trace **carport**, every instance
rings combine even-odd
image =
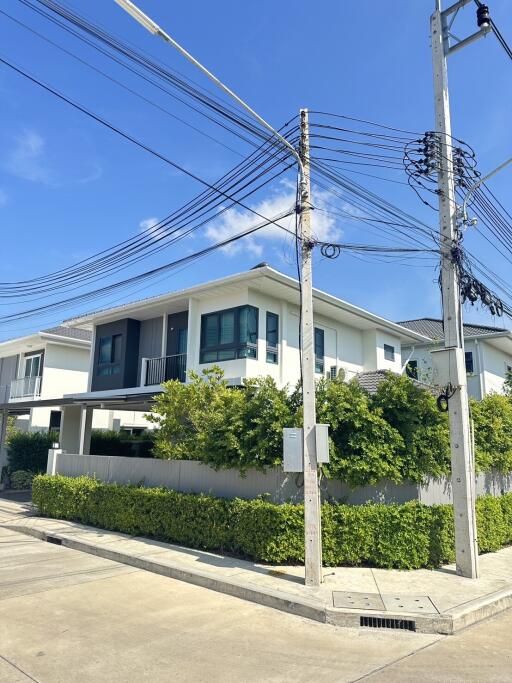
[[[95,409],[104,409],[120,411],[131,411],[150,412],[154,401],[154,387],[152,391],[132,393],[108,392],[96,392],[89,394],[78,394],[52,399],[41,399],[12,403],[4,403],[0,404],[1,423],[0,428],[0,468],[7,464],[7,452],[5,447],[7,423],[9,417],[28,414],[32,408],[41,407],[54,407],[62,411],[59,447],[69,453],[88,455],[90,451],[90,445],[93,414]]]

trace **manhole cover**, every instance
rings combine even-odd
[[[386,611],[393,612],[404,612],[420,614],[427,614],[438,613],[437,609],[431,600],[428,596],[415,596],[407,595],[407,596],[395,594],[393,595],[382,595],[382,598]]]
[[[381,597],[378,593],[368,593],[344,591],[333,591],[333,605],[335,608],[356,609],[379,610],[385,610],[385,607]]]

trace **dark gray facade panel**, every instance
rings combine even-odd
[[[179,335],[179,331],[188,328],[188,311],[185,311],[168,315],[167,341],[166,346],[166,354],[164,355],[170,356],[178,354]]]
[[[97,391],[128,388],[138,386],[137,368],[139,352],[140,321],[128,318],[123,319],[97,326],[95,340],[93,372],[91,390]],[[99,362],[100,340],[105,337],[109,337],[120,334],[120,349],[118,363],[119,371],[114,374],[104,375],[99,374]]]
[[[142,358],[154,358],[162,356],[162,344],[163,322],[162,316],[147,320],[140,321],[139,355],[138,364],[137,377],[140,378]]]

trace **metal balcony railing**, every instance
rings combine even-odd
[[[13,380],[10,385],[10,396],[9,400],[12,401],[27,399],[32,399],[40,396],[41,386],[41,376],[36,376],[32,377],[25,377]]]
[[[185,383],[186,377],[186,364],[187,354],[175,354],[177,355],[155,358],[144,358],[142,364],[142,380],[141,384],[144,386],[151,386],[160,384],[165,381],[170,380],[178,380]]]

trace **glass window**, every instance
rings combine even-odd
[[[474,372],[474,367],[473,354],[470,350],[470,352],[465,352],[465,364],[466,372],[470,374]]]
[[[99,343],[99,363],[107,363],[111,362],[112,348],[112,337],[110,336],[108,337],[104,337],[100,338]]]
[[[409,360],[406,367],[406,372],[407,376],[413,379],[418,379],[418,364],[417,360]]]
[[[251,306],[240,307],[203,315],[201,322],[201,339],[200,362],[205,363],[219,362],[241,358],[257,358],[258,322],[258,309]]]
[[[42,367],[42,353],[31,355],[25,357],[25,370],[24,377],[37,377],[41,375]]]
[[[103,376],[115,374],[119,374],[120,372],[121,349],[122,343],[122,335],[118,334],[105,337],[101,337],[99,340],[98,363],[98,375]]]
[[[314,328],[314,342],[315,364],[315,373],[324,373],[324,330],[318,328]]]
[[[219,342],[221,345],[226,344],[233,344],[235,337],[235,311],[228,311],[220,314],[220,338]]]
[[[203,317],[203,346],[207,348],[213,347],[217,345],[218,337],[218,317],[217,313],[212,315],[208,315]]]
[[[278,315],[267,311],[266,318],[266,361],[270,363],[278,363],[278,350],[279,328],[279,319]]]
[[[386,360],[394,362],[395,358],[395,350],[394,346],[388,344],[384,344],[384,357]]]
[[[178,354],[186,354],[187,352],[188,328],[183,328],[178,330]]]

